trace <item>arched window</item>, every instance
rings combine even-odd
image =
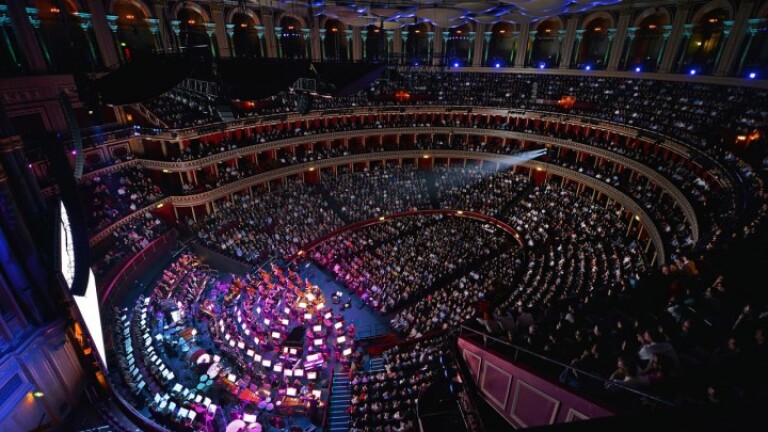
[[[559,32],[562,28],[561,22],[557,19],[548,19],[541,22],[536,28],[537,33],[536,38],[533,44],[531,58],[531,64],[538,65],[543,63],[549,67],[557,67],[561,59],[559,58],[561,41]]]
[[[612,23],[606,17],[596,17],[587,23],[582,41],[579,46],[579,51],[576,63],[576,67],[583,68],[588,66],[593,69],[604,69],[606,66],[605,61],[609,46],[608,30]]]
[[[434,54],[429,43],[429,37],[428,32],[432,31],[431,26],[427,23],[422,22],[402,28],[403,34],[407,34],[407,40],[405,44],[405,49],[404,56],[407,62],[413,64],[428,64]]]
[[[232,37],[232,44],[234,48],[234,56],[239,57],[256,58],[263,57],[261,49],[261,41],[259,37],[257,27],[258,23],[250,15],[243,13],[235,13],[232,19],[232,24],[234,25]]]
[[[292,59],[303,59],[307,57],[305,45],[304,35],[302,31],[302,23],[297,19],[289,16],[285,16],[280,20],[281,31],[280,44],[282,48],[282,57]]]
[[[445,54],[445,62],[450,65],[453,66],[457,64],[465,66],[471,64],[471,59],[468,57],[471,50],[470,35],[471,28],[467,23],[458,27],[448,29],[448,37],[446,41],[444,50]]]
[[[325,43],[325,60],[332,60],[341,61],[348,60],[348,49],[346,29],[346,25],[340,21],[335,19],[327,19],[324,27],[326,31]]]
[[[208,34],[205,19],[196,11],[189,8],[184,8],[179,11],[177,18],[180,22],[179,45],[183,52],[191,52],[197,55],[208,57],[213,55],[211,38]]]
[[[156,49],[156,38],[152,33],[146,19],[151,17],[146,16],[142,9],[133,2],[129,0],[117,0],[111,13],[116,16],[117,31],[115,32],[116,42],[119,47],[121,55],[124,61],[128,62],[137,57],[149,55]]]
[[[370,25],[361,31],[366,35],[365,48],[365,59],[369,61],[377,62],[386,60],[387,47],[386,32],[376,25]]]
[[[37,29],[44,55],[51,71],[57,73],[79,71],[91,72],[101,68],[101,60],[93,31],[93,27],[88,18],[77,16],[79,12],[71,1],[62,1],[60,7],[50,0],[36,0],[32,3],[38,10],[40,25]]]
[[[661,60],[662,50],[664,46],[664,26],[669,24],[666,14],[660,13],[654,13],[642,19],[638,24],[635,38],[631,43],[630,51],[627,57],[627,63],[623,68],[627,70],[632,70],[639,68],[643,71],[656,71]]]
[[[696,69],[698,73],[708,73],[713,71],[720,46],[724,41],[723,22],[729,19],[729,12],[723,8],[716,8],[702,15],[694,24],[691,35],[686,44],[684,50],[683,59],[679,66],[679,70],[686,71],[690,69]]]
[[[487,66],[507,66],[512,65],[514,61],[516,37],[514,24],[506,22],[500,22],[493,25],[491,29],[491,37],[487,51],[487,55],[483,62]],[[484,35],[478,35],[478,37],[484,37]]]

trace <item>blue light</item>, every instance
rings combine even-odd
[[[459,67],[459,63],[457,61],[455,64],[454,62],[454,67],[458,68]]]
[[[495,66],[496,68],[500,68],[501,67],[500,63],[496,63]]]
[[[696,69],[691,69],[689,73],[690,73],[691,76],[696,75],[697,72]]]
[[[641,72],[641,68],[640,67],[636,67],[635,70],[635,72]]]
[[[591,70],[591,66],[589,65],[588,64],[585,68],[585,70],[589,71]]]
[[[414,64],[415,66],[419,66],[419,62],[415,62]]]
[[[749,75],[750,80],[751,79],[755,79],[757,75],[755,72],[751,72]]]
[[[539,65],[539,69],[543,69],[545,68],[545,64],[544,63],[540,63]]]

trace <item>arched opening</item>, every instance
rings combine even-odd
[[[584,29],[583,39],[580,45],[576,63],[577,68],[605,69],[606,65],[609,46],[608,30],[612,24],[606,17],[596,17],[588,22]]]
[[[325,23],[326,36],[324,42],[325,56],[324,60],[328,60],[343,61],[348,60],[348,45],[346,29],[346,25],[340,21],[335,19],[327,19]]]
[[[375,25],[368,25],[362,32],[366,35],[365,46],[365,54],[364,58],[368,61],[378,62],[386,59],[387,50],[386,43],[387,45],[386,34],[382,29]]]
[[[35,0],[33,4],[38,9],[40,24],[37,30],[45,58],[51,71],[56,73],[80,71],[95,71],[101,67],[101,58],[95,43],[95,37],[90,20],[77,16],[78,11],[72,2],[67,1],[61,2],[61,7],[49,0]]]
[[[0,76],[8,76],[26,72],[25,59],[23,52],[19,49],[19,45],[12,27],[6,8],[5,12],[0,12],[0,36],[3,40],[0,44]],[[0,5],[6,5],[6,1],[0,1]]]
[[[679,66],[679,70],[686,71],[694,68],[698,73],[710,73],[713,71],[719,56],[718,56],[721,46],[725,42],[724,27],[723,23],[729,19],[729,12],[724,8],[717,8],[703,14],[698,21],[695,22],[690,36],[685,46],[683,56]]]
[[[280,38],[279,42],[282,52],[282,58],[297,59],[302,59],[307,58],[304,36],[302,30],[302,24],[298,19],[288,16],[284,16],[280,21]]]
[[[149,55],[156,49],[156,38],[150,29],[146,19],[151,17],[145,16],[144,11],[133,2],[129,0],[117,0],[111,13],[117,17],[116,23],[117,27],[115,34],[117,43],[123,60],[128,62],[137,57]]]
[[[405,44],[406,49],[404,55],[407,62],[413,64],[429,64],[433,55],[429,40],[428,32],[432,31],[429,23],[423,23],[414,24],[404,28],[403,33],[404,37],[407,33],[407,40]]]
[[[500,22],[495,24],[491,28],[491,37],[488,43],[487,51],[484,55],[484,60],[483,64],[487,66],[509,66],[513,64],[515,55],[515,45],[517,36],[515,30],[515,25],[508,22]]]
[[[468,23],[455,28],[448,29],[448,35],[444,49],[444,62],[452,66],[459,65],[464,66],[472,64],[470,56],[471,48],[470,34],[471,29]]]
[[[623,69],[630,70],[634,70],[638,68],[643,71],[656,71],[661,60],[662,50],[664,46],[664,26],[669,24],[667,16],[662,13],[654,13],[642,19],[637,26],[637,30],[635,34],[635,39],[631,43],[630,51],[627,57],[627,61]]]
[[[754,28],[755,32],[753,35],[747,34],[744,43],[745,46],[739,52],[746,52],[740,73],[748,77],[765,79],[768,75],[768,6],[760,17],[761,21]],[[740,66],[736,63],[735,67]]]
[[[184,8],[179,11],[177,18],[180,22],[179,45],[183,52],[191,52],[197,55],[208,57],[213,55],[211,37],[208,35],[206,23],[202,15],[190,8]]]
[[[244,13],[235,13],[232,19],[233,28],[232,33],[232,45],[234,48],[234,53],[235,57],[252,58],[264,57],[261,50],[261,42],[259,37],[259,33],[256,27],[257,23],[252,17]]]
[[[531,64],[538,65],[543,63],[548,67],[555,67],[559,66],[560,60],[560,45],[561,43],[559,31],[563,28],[559,19],[548,19],[543,21],[536,26],[537,33],[536,38],[533,44],[531,56]]]

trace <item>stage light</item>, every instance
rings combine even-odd
[[[454,67],[458,68],[459,67],[459,63],[454,63]]]
[[[696,75],[697,72],[696,69],[691,69],[689,73],[692,76]]]
[[[419,66],[419,62],[414,62],[414,66]]]
[[[539,69],[543,69],[545,68],[545,64],[544,63],[540,63],[539,65]]]
[[[499,68],[501,67],[500,63],[496,63],[495,66],[495,68]]]
[[[752,72],[748,75],[749,79],[755,79],[757,75],[755,72]]]
[[[591,69],[591,65],[586,65],[585,69],[586,71],[590,71]]]
[[[635,72],[639,72],[637,73],[641,72],[641,68],[640,67],[636,67],[635,70]]]
[[[41,398],[45,396],[45,394],[41,391],[38,390],[38,391],[33,392],[32,395],[36,398]]]

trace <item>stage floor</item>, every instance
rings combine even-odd
[[[358,339],[381,335],[391,332],[388,320],[377,311],[371,309],[363,304],[359,297],[355,295],[350,295],[346,288],[340,283],[335,280],[330,274],[323,271],[312,262],[308,260],[299,265],[298,271],[300,275],[319,287],[325,293],[326,298],[330,300],[335,292],[339,291],[344,294],[340,303],[335,305],[331,304],[335,313],[340,311],[344,318],[345,322],[353,324],[356,328],[356,337]],[[342,309],[343,304],[351,300],[351,307],[346,309]]]

